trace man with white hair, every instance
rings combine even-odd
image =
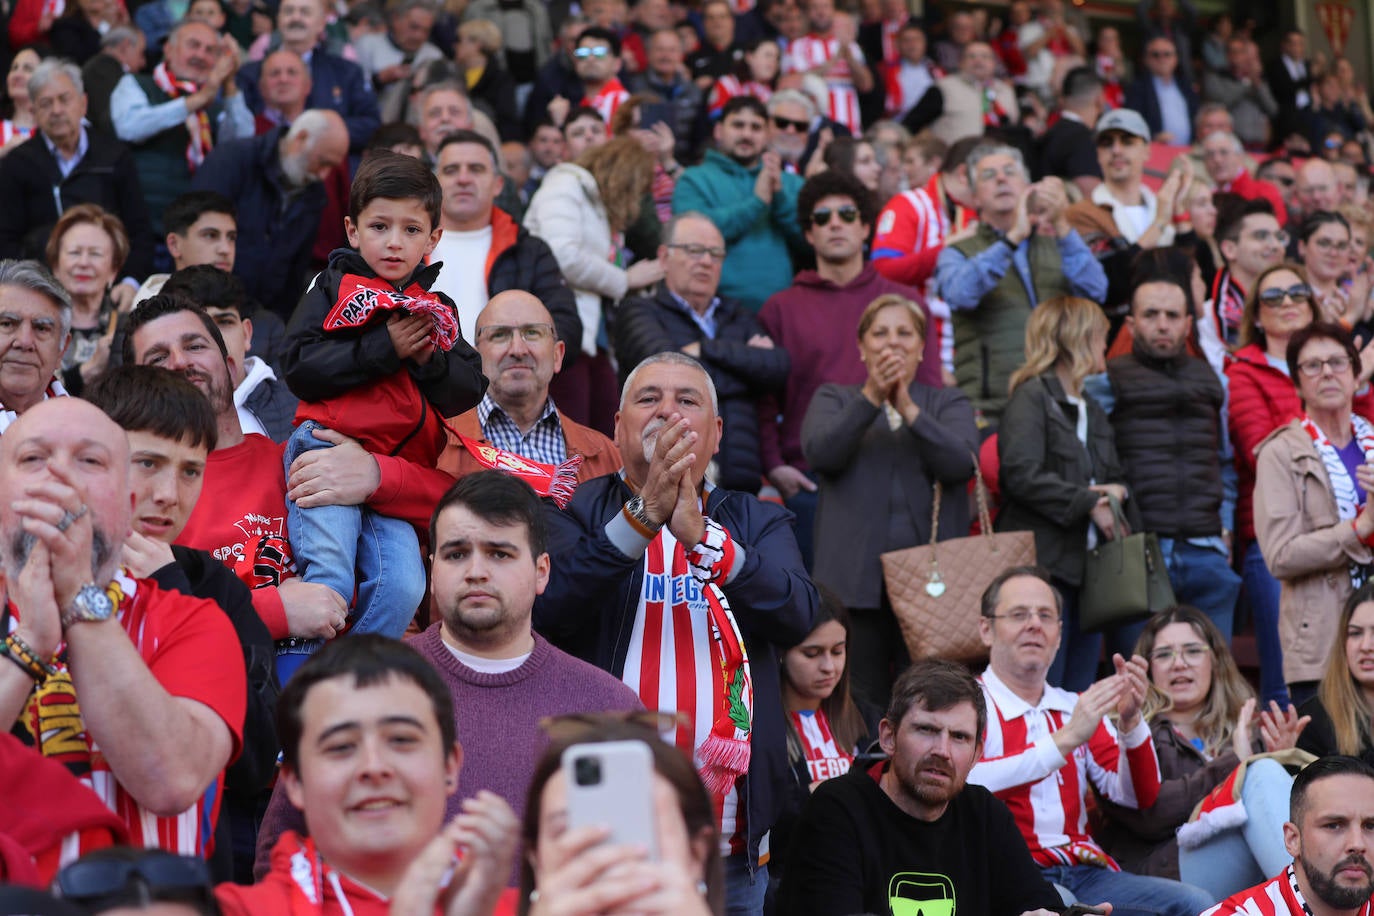
[[[0,435],[27,409],[49,398],[66,396],[67,392],[55,376],[70,336],[72,309],[69,295],[44,266],[35,261],[0,260]]]
[[[768,149],[779,156],[784,166],[799,171],[806,159],[812,127],[817,117],[817,106],[813,99],[801,89],[781,89],[768,100],[766,107],[769,119],[766,129],[768,136]]]
[[[280,127],[255,138],[227,143],[216,149],[196,174],[193,189],[217,191],[236,203],[239,237],[235,271],[256,301],[286,318],[293,311],[306,282],[310,255],[327,197],[321,180],[345,158],[349,145],[347,126],[335,111],[311,109],[300,114],[289,128]]]
[[[1234,193],[1248,200],[1262,198],[1269,201],[1281,225],[1287,222],[1287,211],[1281,193],[1278,188],[1266,181],[1255,179],[1246,168],[1243,156],[1243,146],[1236,134],[1223,131],[1215,131],[1202,139],[1203,164],[1210,178],[1216,183],[1217,191]]]

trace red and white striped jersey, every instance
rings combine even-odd
[[[852,749],[838,746],[826,714],[822,708],[814,711],[802,710],[790,712],[791,721],[800,742],[811,782],[818,782],[845,774],[850,770],[853,760]]]
[[[1311,912],[1296,882],[1295,869],[1291,864],[1279,875],[1264,883],[1235,894],[1213,907],[1203,912],[1200,916],[1300,916],[1308,916]],[[1366,901],[1358,911],[1357,916],[1371,916],[1374,912],[1370,901]]]
[[[595,108],[605,121],[608,135],[611,128],[611,121],[615,113],[623,102],[629,98],[630,94],[617,78],[613,77],[606,82],[595,96],[583,100],[583,106]]]
[[[1088,832],[1085,796],[1090,783],[1110,800],[1128,808],[1147,808],[1155,802],[1160,788],[1160,771],[1148,727],[1142,720],[1132,731],[1121,737],[1106,718],[1099,724],[1091,739],[1065,759],[1051,737],[1071,720],[1078,695],[1046,684],[1040,702],[1034,707],[1016,695],[989,667],[979,676],[990,716],[982,756],[971,772],[968,781],[988,788],[1009,807],[1036,862],[1043,866],[1089,864],[1120,870]]]
[[[857,93],[848,64],[842,60],[825,76],[829,89],[829,106],[828,117],[850,129],[856,136],[862,133],[862,124]],[[837,57],[839,46],[839,40],[811,34],[793,41],[784,60],[784,72],[807,72],[823,66]],[[862,52],[855,43],[852,47],[852,53],[859,62],[863,62]]]
[[[721,662],[711,640],[709,610],[700,582],[689,571],[684,552],[677,550],[678,543],[665,525],[645,549],[643,583],[621,680],[636,692],[646,709],[684,715],[687,723],[665,737],[700,765],[696,751],[711,733],[715,711],[722,701],[722,681],[712,673]],[[722,816],[722,843],[732,840],[743,823],[738,811],[739,791],[732,788],[726,795],[712,799]],[[732,842],[730,852],[743,851],[743,843],[737,851]]]

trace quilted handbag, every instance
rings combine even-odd
[[[985,660],[988,654],[978,632],[982,593],[995,577],[1007,568],[1037,563],[1032,531],[993,533],[986,488],[975,456],[976,492],[981,534],[937,542],[943,485],[934,483],[930,545],[883,553],[881,560],[887,592],[910,656],[914,659],[936,656],[967,663]]]

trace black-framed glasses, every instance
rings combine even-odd
[[[57,874],[55,882],[62,898],[80,903],[92,903],[108,899],[181,900],[209,903],[213,893],[208,865],[202,858],[177,855],[160,850],[153,849],[139,852],[136,858],[116,858],[102,854],[85,857],[65,867]]]
[[[726,249],[722,247],[712,247],[699,244],[671,243],[665,247],[680,251],[692,260],[701,260],[709,258],[718,261],[723,261],[726,255]]]
[[[1305,360],[1297,364],[1297,368],[1302,375],[1309,378],[1318,378],[1326,368],[1330,368],[1334,375],[1341,375],[1351,368],[1352,362],[1346,354],[1322,359],[1314,359]]]
[[[551,324],[543,323],[533,323],[516,326],[508,325],[491,325],[479,327],[476,332],[477,339],[499,345],[509,343],[517,331],[525,342],[533,344],[543,343],[553,338],[555,331]]]
[[[832,214],[838,217],[841,222],[852,225],[858,218],[859,214],[857,207],[853,205],[844,205],[832,211],[830,208],[819,208],[813,211],[811,221],[816,227],[825,227],[829,222]]]
[[[1312,290],[1308,285],[1299,283],[1287,288],[1281,287],[1273,287],[1261,290],[1258,294],[1259,301],[1262,306],[1272,308],[1277,308],[1281,306],[1285,299],[1290,299],[1296,304],[1306,304],[1312,297]]]
[[[575,49],[573,53],[574,57],[578,59],[597,58],[599,59],[609,57],[611,53],[611,49],[606,46],[605,45],[590,47],[580,47]]]
[[[802,133],[809,133],[810,123],[804,120],[795,120],[773,115],[771,121],[775,128],[781,131],[792,130]]]

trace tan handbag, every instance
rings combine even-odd
[[[1010,567],[1036,564],[1036,552],[1032,531],[993,533],[986,488],[975,457],[976,494],[981,534],[937,542],[942,490],[940,482],[934,483],[931,544],[881,554],[886,590],[912,659],[936,656],[966,663],[986,660],[988,653],[979,636],[980,603],[983,592],[995,577]]]

